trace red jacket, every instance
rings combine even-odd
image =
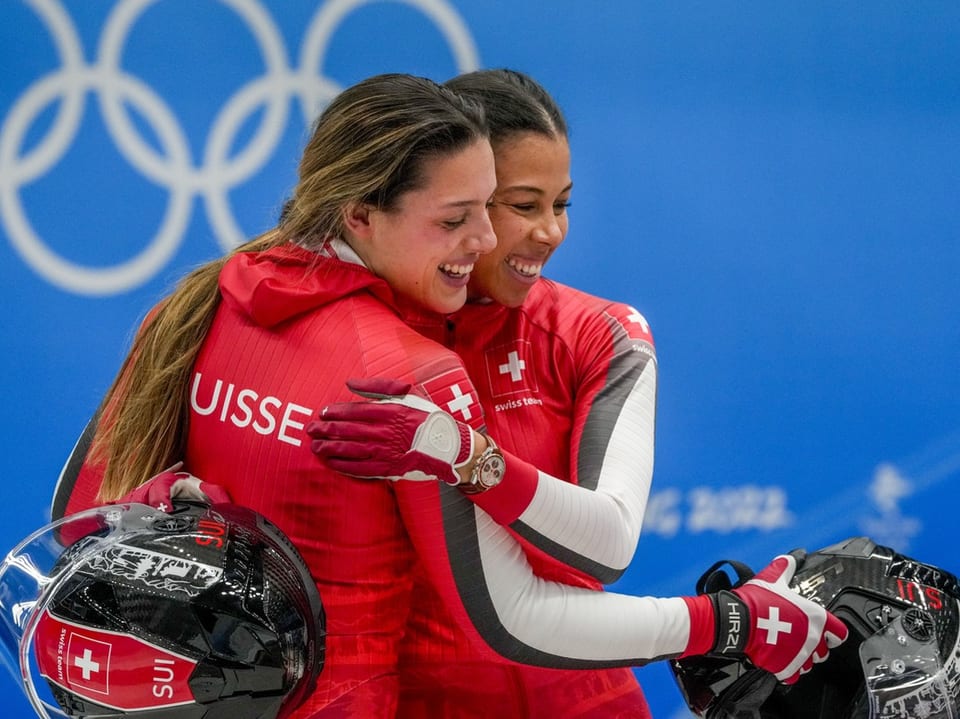
[[[444,607],[439,629],[456,627],[458,643],[472,658],[499,665],[509,662],[573,669],[637,665],[649,658],[680,654],[688,644],[690,616],[683,600],[627,597],[543,581],[533,573],[523,549],[506,531],[456,489],[437,482],[360,481],[330,472],[310,452],[302,426],[327,403],[354,399],[343,384],[350,377],[381,376],[412,382],[442,408],[457,394],[478,398],[457,356],[403,324],[388,286],[361,266],[287,247],[257,255],[237,254],[225,267],[220,282],[224,298],[194,369],[186,463],[194,474],[224,487],[237,502],[252,507],[274,521],[299,547],[316,578],[328,621],[327,661],[316,693],[295,716],[393,716],[397,689],[397,661],[411,606],[433,601],[413,589],[414,572]],[[521,492],[508,491],[507,481],[481,496],[490,507],[508,508],[529,505],[540,479],[536,471],[508,457]],[[57,496],[69,496],[68,513],[89,506],[99,484],[96,468],[86,467],[78,477],[62,479]],[[460,401],[454,415],[480,429],[483,420],[477,403],[466,409]]]
[[[657,374],[653,338],[645,319],[631,307],[598,298],[543,278],[533,287],[522,307],[512,309],[493,303],[469,304],[455,315],[440,319],[421,314],[407,314],[407,323],[458,352],[478,392],[490,434],[506,452],[507,472],[496,498],[492,492],[474,496],[474,501],[522,540],[526,556],[538,576],[593,589],[618,579],[634,555],[652,479]],[[428,581],[420,577],[407,634],[401,648],[401,717],[429,716],[430,706],[441,706],[446,717],[513,715],[554,719],[577,716],[649,717],[644,699],[631,670],[564,671],[483,663]]]

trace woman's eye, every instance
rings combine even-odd
[[[568,201],[561,202],[555,203],[553,207],[554,213],[558,215],[564,213],[570,206],[571,208],[572,203]]]
[[[515,203],[511,205],[514,209],[523,212],[528,212],[532,211],[537,207],[532,203]]]
[[[456,229],[462,226],[466,223],[466,217],[455,220],[449,220],[442,223],[445,228],[450,229]]]

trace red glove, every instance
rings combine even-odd
[[[135,503],[144,504],[168,513],[173,507],[174,499],[199,501],[208,504],[232,502],[228,492],[218,485],[203,481],[187,472],[178,471],[183,464],[180,462],[149,479],[126,495],[110,504]]]
[[[347,386],[358,395],[375,400],[371,402],[357,401],[330,405],[322,410],[318,418],[307,425],[306,432],[312,439],[311,450],[332,469],[353,477],[422,480],[440,480],[455,486],[461,482],[457,469],[471,461],[474,452],[473,435],[470,427],[458,421],[424,397],[412,393],[412,385],[388,379],[368,378],[348,380]]]
[[[715,644],[710,653],[723,655],[744,654],[759,668],[769,671],[785,684],[793,684],[815,664],[824,661],[830,649],[838,646],[847,638],[848,632],[846,625],[822,606],[801,596],[788,586],[798,566],[796,558],[790,555],[777,556],[764,570],[739,587],[697,597],[693,602],[712,601],[717,631]]]

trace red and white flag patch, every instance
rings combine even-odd
[[[429,398],[438,406],[449,413],[455,418],[475,428],[482,426],[483,422],[483,414],[478,397],[464,370],[458,367],[442,373],[422,383],[421,386]]]
[[[76,624],[45,611],[38,624],[34,640],[34,648],[40,673],[52,682],[91,701],[108,707],[131,711],[191,703],[195,700],[188,681],[196,666],[194,661],[127,634]]]
[[[645,341],[652,345],[653,343],[653,337],[649,325],[643,315],[633,308],[625,305],[623,306],[615,306],[613,310],[609,313],[626,331],[628,336],[632,339]]]
[[[514,340],[514,341],[489,349],[485,351],[485,365],[492,398],[499,398],[523,392],[530,393],[537,393],[539,389],[534,368],[532,344],[525,340]]]

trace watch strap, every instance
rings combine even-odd
[[[487,446],[475,460],[471,469],[469,480],[457,486],[459,490],[466,494],[478,494],[492,488],[481,483],[481,471],[484,464],[490,456],[496,454],[502,456],[497,445],[490,436],[485,436],[487,442]]]

